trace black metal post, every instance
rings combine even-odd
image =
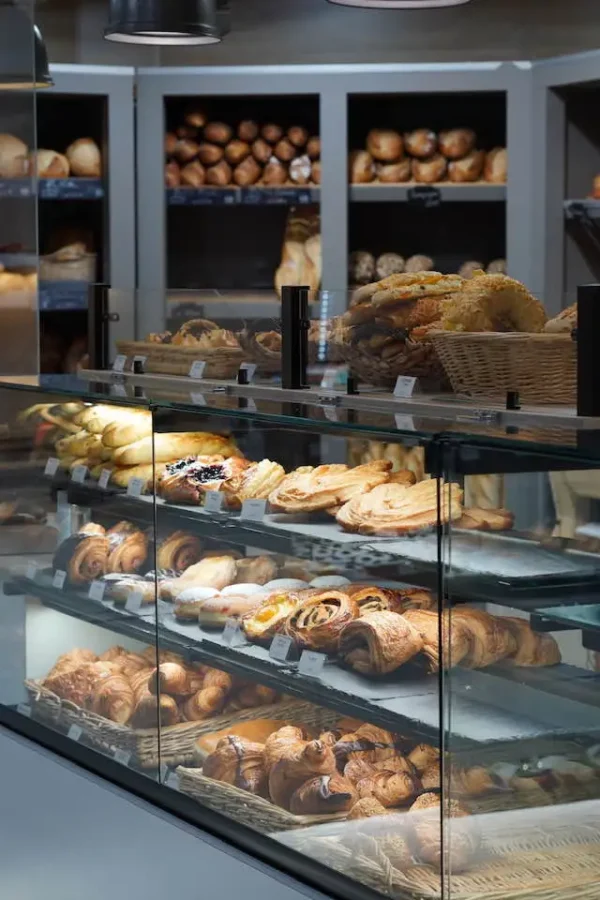
[[[577,414],[581,416],[600,416],[600,284],[579,285],[577,296]]]
[[[110,318],[109,311],[109,293],[110,285],[103,283],[89,284],[88,293],[88,345],[89,369],[107,369],[109,362],[109,334],[108,330]]]
[[[300,389],[306,386],[306,374],[308,354],[308,300],[309,286],[282,286],[282,388],[287,389]]]

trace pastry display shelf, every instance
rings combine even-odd
[[[433,184],[406,183],[402,184],[350,184],[349,194],[351,202],[404,202],[408,201],[417,205],[435,206],[443,202],[500,202],[506,200],[507,193],[506,184],[493,184],[484,182],[472,183],[457,183],[442,182]]]
[[[157,626],[153,604],[137,614],[116,609],[110,602],[90,600],[83,590],[53,588],[51,570],[39,570],[33,580],[5,572],[4,592],[10,595],[35,596],[47,607],[144,643],[158,643],[159,647],[246,678],[257,680],[282,692],[395,731],[409,731],[424,740],[437,741],[439,733],[439,681],[437,675],[425,675],[416,667],[407,666],[384,680],[366,679],[333,663],[325,665],[318,676],[302,675],[296,662],[280,662],[270,658],[268,649],[250,644],[229,646],[221,633],[204,631],[194,623],[178,623],[168,609],[170,605],[159,602]],[[453,698],[453,748],[457,749],[557,735],[584,735],[593,731],[591,709],[583,704],[572,704],[529,687],[516,711],[514,689],[492,671],[453,671],[451,677],[461,679]]]
[[[600,652],[600,603],[598,603],[598,592],[595,597],[596,602],[580,603],[538,607],[535,612],[534,620],[537,627],[547,629],[578,630],[582,631],[582,642],[584,647],[595,652]]]
[[[197,206],[248,205],[252,206],[261,205],[291,206],[318,203],[320,198],[320,188],[316,186],[307,186],[303,187],[293,186],[270,187],[264,186],[239,187],[233,186],[216,187],[210,186],[196,188],[186,186],[166,189],[166,200],[168,206]]]
[[[0,179],[0,198],[22,198],[31,197],[36,195],[43,200],[96,200],[103,199],[105,191],[102,179],[92,177],[88,178],[40,179],[37,183],[37,192],[35,180],[27,178]]]
[[[585,198],[583,199],[569,199],[564,201],[564,211],[566,219],[577,221],[584,219],[600,219],[600,200],[596,200],[591,198]]]
[[[44,311],[67,311],[88,310],[88,283],[81,281],[40,281],[38,293],[39,301],[39,310]]]

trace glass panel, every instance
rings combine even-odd
[[[464,491],[464,510],[445,526],[442,550],[444,584],[446,665],[444,699],[446,719],[444,830],[447,896],[454,897],[528,893],[569,896],[575,882],[583,893],[597,882],[597,828],[592,828],[593,801],[599,797],[597,746],[600,729],[597,614],[600,579],[600,547],[596,538],[600,487],[598,463],[549,454],[544,457],[469,445],[449,448],[444,472],[457,491]]]

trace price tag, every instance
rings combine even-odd
[[[44,471],[44,475],[50,477],[54,477],[59,467],[59,459],[54,457],[50,457],[47,461]]]
[[[407,194],[407,199],[409,203],[427,208],[435,208],[440,206],[442,201],[442,197],[440,189],[432,185],[419,185],[408,189]]]
[[[87,466],[83,465],[77,465],[73,467],[71,474],[71,480],[76,483],[84,483],[87,476],[88,472]]]
[[[134,591],[129,595],[125,604],[125,611],[132,613],[137,613],[141,608],[143,604],[143,595],[141,591]]]
[[[88,594],[89,599],[97,601],[103,601],[106,588],[106,583],[98,580],[96,580],[91,583]]]
[[[131,758],[131,753],[120,748],[116,748],[114,751],[114,759],[119,763],[125,766],[128,766]]]
[[[37,564],[34,562],[29,562],[26,567],[25,575],[28,580],[35,581],[37,574]]]
[[[223,642],[224,643],[229,646],[238,646],[245,643],[245,637],[240,625],[239,619],[231,618],[227,620],[222,636]]]
[[[31,707],[27,704],[21,703],[17,705],[17,712],[26,717],[31,718]]]
[[[58,589],[62,589],[65,584],[67,576],[66,572],[61,570],[57,570],[54,574],[52,584],[54,588]]]
[[[204,360],[195,360],[192,364],[189,371],[189,377],[195,379],[202,379],[204,374],[206,363]]]
[[[303,675],[313,677],[320,677],[327,658],[326,655],[318,652],[306,650],[302,652],[298,665],[298,672]]]
[[[83,732],[81,727],[75,724],[70,726],[68,731],[67,736],[71,739],[78,742]]]
[[[405,376],[398,376],[396,382],[394,389],[394,397],[407,398],[411,397],[415,391],[417,381],[417,377]]]
[[[272,641],[269,650],[269,656],[273,659],[280,661],[286,661],[293,644],[292,638],[281,634],[276,634]]]
[[[127,360],[127,355],[117,355],[113,363],[113,371],[119,373],[123,373],[124,371]]]
[[[221,512],[222,510],[224,499],[224,494],[218,491],[213,490],[205,492],[204,505],[205,510],[213,512]]]
[[[135,477],[130,479],[127,488],[127,495],[134,497],[140,497],[144,490],[146,485],[146,480],[142,478]]]
[[[334,406],[324,406],[323,410],[325,418],[329,421],[338,422],[338,409]]]
[[[119,397],[127,397],[127,393],[125,385],[122,383],[118,383],[111,386],[111,390],[113,395]]]
[[[206,406],[206,400],[203,393],[191,392],[190,396],[192,404],[200,406]]]
[[[109,483],[110,479],[112,473],[110,469],[102,469],[98,480],[98,484],[100,488],[105,489],[107,488]]]
[[[265,499],[249,499],[243,501],[240,516],[241,519],[259,521],[263,520],[266,512],[267,502]]]
[[[239,367],[239,371],[243,371],[247,373],[247,379],[246,383],[251,383],[253,379],[257,369],[257,364],[246,362],[242,362]]]
[[[400,430],[409,430],[413,431],[416,430],[414,422],[413,417],[409,415],[399,414],[394,415],[395,420],[396,428]]]
[[[338,369],[334,368],[326,368],[324,372],[322,377],[320,387],[332,390],[335,386],[338,374]]]

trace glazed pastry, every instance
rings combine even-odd
[[[366,151],[354,151],[350,154],[349,161],[349,178],[351,183],[368,183],[373,181],[375,177],[375,166],[371,154]]]
[[[455,527],[472,530],[495,531],[509,530],[513,526],[514,520],[514,516],[509,510],[503,509],[485,509],[474,507],[464,509],[461,518],[456,522]]]
[[[274,510],[289,512],[307,512],[327,509],[345,502],[355,495],[359,495],[387,481],[392,464],[382,459],[352,468],[342,464],[321,465],[315,468],[307,466],[299,468],[283,479],[278,488],[270,494],[269,501]]]
[[[145,533],[126,522],[122,522],[108,530],[107,535],[109,546],[109,552],[107,564],[107,571],[112,573],[132,574],[141,568],[146,560],[148,552],[148,538]]]
[[[188,457],[167,465],[165,473],[157,481],[157,494],[169,502],[193,505],[200,505],[207,491],[222,490],[227,482],[231,480],[236,484],[244,472],[255,464],[239,457],[230,457],[226,459],[219,455]]]
[[[335,774],[329,775],[319,775],[304,782],[292,795],[290,801],[290,811],[297,815],[311,815],[340,813],[351,809],[358,797],[353,785],[340,775]]]
[[[277,565],[271,556],[257,556],[238,560],[236,564],[236,576],[240,582],[246,582],[264,586],[274,578],[277,572]]]
[[[298,740],[289,744],[287,754],[274,763],[268,771],[269,794],[273,801],[284,808],[289,809],[291,798],[295,791],[309,779],[318,775],[336,775],[335,760],[332,750],[320,741],[310,741]]]
[[[146,437],[131,444],[117,449],[112,457],[116,466],[134,466],[140,464],[167,462],[174,459],[194,455],[200,455],[209,456],[217,454],[222,454],[226,456],[237,454],[237,449],[230,439],[222,436],[206,432],[188,433],[157,433],[152,437]]]
[[[425,160],[412,159],[411,169],[414,180],[419,183],[433,183],[442,181],[446,178],[447,164],[445,157],[438,153]]]
[[[461,664],[468,668],[482,668],[495,663],[506,657],[513,656],[517,651],[518,645],[510,626],[501,619],[481,610],[467,607],[455,607],[451,613],[451,627],[453,631],[458,626],[462,626],[467,629],[470,639],[469,653],[462,659]]]
[[[470,129],[462,128],[443,131],[439,134],[439,149],[446,158],[454,160],[459,159],[465,156],[473,150],[476,140],[475,132]]]
[[[412,172],[411,161],[408,157],[397,162],[384,164],[382,163],[376,163],[375,169],[377,180],[382,183],[403,183],[409,181]]]
[[[334,653],[338,647],[340,635],[347,624],[355,618],[358,610],[356,604],[346,593],[333,589],[318,591],[305,599],[300,604],[289,616],[284,625],[284,633],[291,637],[300,649],[308,649],[326,653]]]
[[[238,124],[237,134],[240,140],[247,142],[252,142],[257,138],[259,131],[258,125],[252,120],[244,120]]]
[[[182,530],[174,532],[158,544],[156,551],[156,565],[158,570],[172,570],[181,574],[201,558],[202,544],[196,536]]]
[[[366,142],[366,147],[368,151],[374,159],[383,162],[394,162],[400,159],[404,153],[404,145],[403,140],[400,134],[392,130],[386,130],[374,129],[369,132]]]
[[[214,166],[220,162],[223,158],[224,154],[223,148],[215,144],[204,142],[198,146],[198,156],[201,163],[205,166]]]
[[[443,643],[441,653],[439,640],[440,634],[440,617],[437,612],[421,609],[414,609],[403,612],[405,619],[410,622],[419,633],[423,641],[422,651],[427,661],[427,670],[431,673],[439,672],[440,662],[444,660],[446,669],[455,666],[460,665],[470,652],[471,642],[470,633],[461,623],[450,618],[447,612],[443,613],[441,618]]]
[[[432,131],[425,128],[421,128],[404,134],[404,146],[407,153],[411,156],[423,159],[428,158],[436,153],[438,144],[436,134]]]
[[[61,570],[66,572],[69,581],[73,584],[85,584],[99,578],[106,573],[109,555],[109,541],[106,536],[99,534],[78,533],[70,536],[60,544],[54,556],[52,568],[56,571]]]
[[[383,588],[379,588],[375,586],[351,585],[347,590],[347,594],[351,597],[358,610],[357,615],[362,616],[368,613],[372,612],[385,610],[398,613],[402,612],[404,608],[403,596],[401,591]]]
[[[408,804],[414,799],[421,786],[420,781],[417,776],[404,772],[390,772],[382,770],[358,782],[356,789],[360,799],[373,798],[386,808],[394,807]]]
[[[376,817],[388,814],[388,810],[377,800],[371,796],[357,800],[350,810],[347,816],[348,821],[365,818]]]
[[[252,499],[267,499],[271,493],[276,489],[285,477],[285,469],[279,464],[266,459],[259,462],[244,466],[239,466],[228,478],[224,480],[221,489],[225,494],[229,507],[240,508],[245,500]],[[230,460],[231,464],[241,462],[238,460]]]
[[[425,771],[431,767],[439,764],[440,750],[436,747],[426,744],[419,744],[408,754],[408,759],[414,766],[418,773],[422,775]]]
[[[377,765],[388,765],[398,754],[398,745],[392,733],[386,730],[364,722],[354,731],[343,735],[336,744],[334,748],[335,756],[339,766],[343,768],[351,762],[356,762],[373,767]]]
[[[484,176],[485,180],[491,183],[505,183],[507,180],[507,174],[508,160],[506,148],[502,148],[498,147],[493,149],[486,155],[484,171]]]
[[[485,159],[485,155],[484,151],[474,150],[464,157],[458,160],[451,161],[448,165],[448,175],[451,182],[461,183],[462,182],[475,182],[481,178],[484,166]]]
[[[252,641],[270,642],[275,635],[281,631],[286,620],[301,602],[301,595],[290,591],[272,594],[254,612],[242,619],[242,627],[247,637]]]
[[[555,640],[550,634],[533,632],[528,621],[520,618],[502,616],[502,623],[509,628],[517,644],[517,650],[510,658],[510,662],[518,666],[543,666],[554,665],[561,662],[561,653]]]
[[[203,767],[203,775],[229,784],[259,796],[266,796],[267,781],[263,760],[263,745],[235,735],[231,734],[219,741],[215,750],[205,759]]]
[[[438,510],[438,490],[437,479],[430,479],[409,487],[398,484],[383,484],[367,492],[359,494],[344,505],[336,515],[336,519],[344,530],[363,534],[402,535],[437,526],[439,522],[445,523],[459,519],[462,513],[462,491],[457,484],[442,483],[440,490],[442,508]]]
[[[174,662],[163,662],[159,666],[150,676],[148,682],[148,688],[152,694],[168,694],[176,696],[185,696],[190,694],[190,678],[188,672],[184,666]]]
[[[261,604],[263,595],[254,594],[249,596],[245,595],[216,596],[200,602],[197,617],[198,621],[201,626],[214,628],[223,627],[229,618],[240,618],[247,615],[251,615]]]
[[[362,674],[369,675],[382,675],[394,671],[413,657],[423,648],[423,642],[419,633],[404,617],[392,612],[383,611],[369,613],[350,622],[341,633],[339,647],[340,654],[346,664]]]

